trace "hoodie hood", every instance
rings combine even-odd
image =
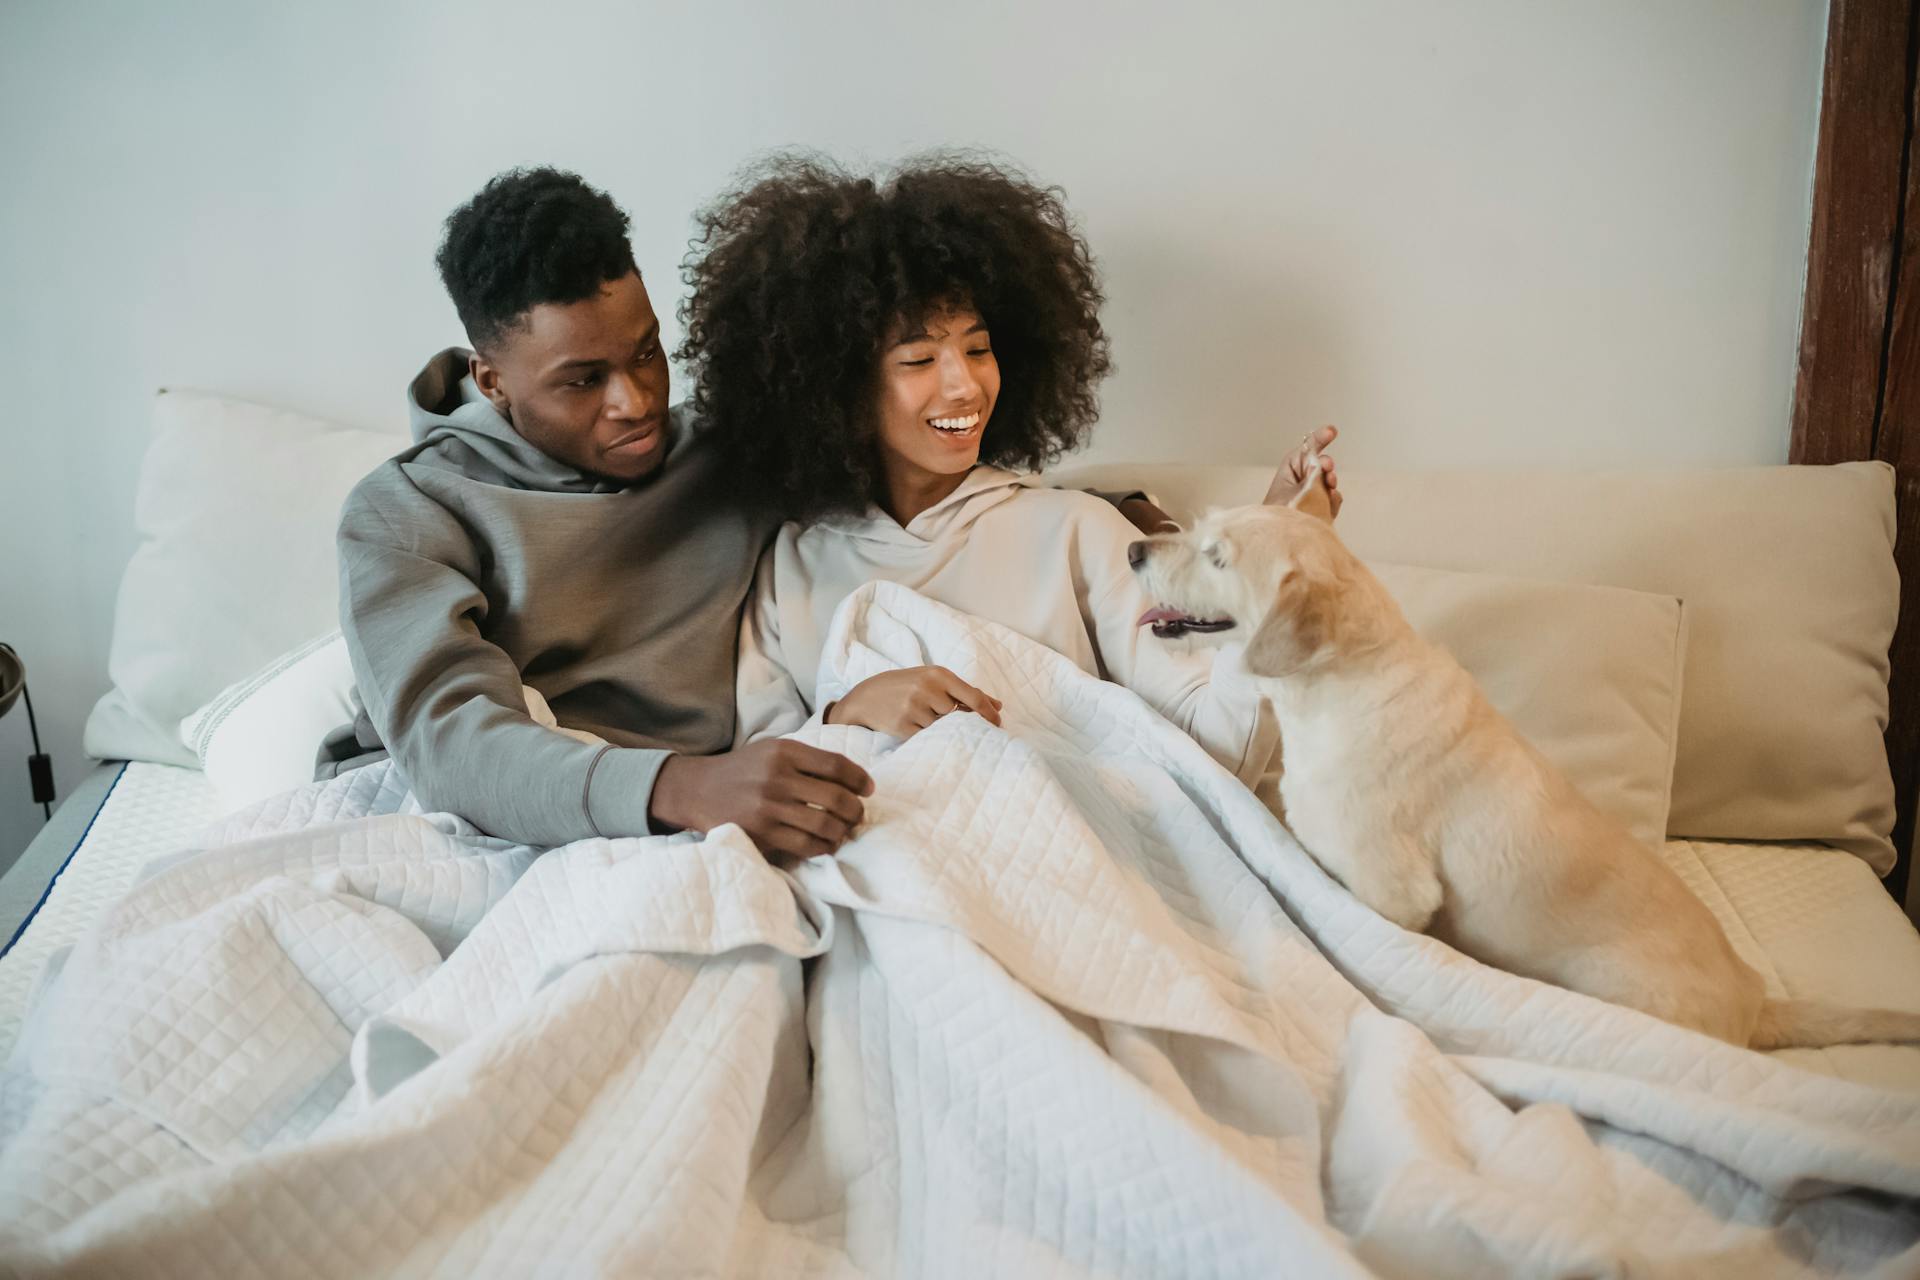
[[[1015,496],[1021,489],[1035,487],[1039,482],[1035,476],[1021,475],[991,466],[977,464],[964,478],[954,492],[916,516],[904,528],[876,504],[863,516],[835,516],[821,522],[821,526],[857,541],[908,548],[924,548],[966,532],[984,513]]]
[[[633,486],[586,473],[549,456],[521,436],[480,392],[469,373],[470,350],[450,347],[432,358],[410,384],[408,395],[409,418],[417,454],[424,445],[459,451],[458,470],[474,479],[513,488],[566,493],[612,493]],[[669,451],[679,430],[677,405],[667,423]]]

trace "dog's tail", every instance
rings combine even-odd
[[[1753,1049],[1823,1046],[1859,1042],[1920,1042],[1920,1014],[1882,1009],[1852,1009],[1809,1000],[1766,1000],[1750,1042]]]

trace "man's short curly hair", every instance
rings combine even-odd
[[[521,324],[532,307],[545,303],[567,304],[593,297],[605,283],[637,271],[628,236],[629,218],[610,197],[574,174],[547,166],[501,172],[448,218],[435,262],[470,340],[482,351],[494,345],[505,332]]]
[[[1057,192],[980,158],[948,154],[910,162],[880,184],[811,157],[776,157],[700,215],[701,230],[683,270],[692,292],[680,311],[686,335],[678,353],[694,376],[693,408],[740,464],[742,485],[796,519],[864,509],[878,496],[881,473],[876,443],[879,356],[898,326],[915,327],[944,305],[970,305],[988,325],[1003,382],[982,442],[981,461],[1013,469],[1036,470],[1080,444],[1098,413],[1097,383],[1110,370],[1109,343],[1097,315],[1104,298],[1094,261]]]

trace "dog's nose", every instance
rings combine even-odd
[[[1147,556],[1148,544],[1145,540],[1137,540],[1130,543],[1127,552],[1128,564],[1133,568],[1138,568]]]

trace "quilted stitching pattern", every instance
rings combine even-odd
[[[1007,731],[952,716],[903,745],[843,727],[806,733],[867,763],[879,784],[865,829],[837,858],[776,869],[733,827],[697,839],[595,840],[541,852],[482,837],[456,818],[422,812],[384,766],[261,804],[150,871],[52,971],[0,1091],[0,1260],[29,1274],[1149,1276],[1862,1273],[1920,1247],[1920,1096],[1854,1086],[1484,967],[1370,914],[1327,878],[1246,791],[1136,699],[1009,633],[883,584],[857,594],[836,623],[822,689],[929,656],[1004,697]],[[1709,852],[1695,854],[1694,881],[1737,916],[1743,896]]]
[[[51,956],[74,943],[134,881],[142,867],[188,843],[215,815],[211,788],[199,771],[162,765],[129,763],[88,835],[82,849],[55,880],[44,904],[16,945],[0,961],[0,1058],[11,1050],[33,987]]]
[[[1782,995],[1920,1012],[1920,937],[1866,864],[1850,854],[1818,846],[1695,844],[1668,846],[1670,854],[1682,848],[1696,859],[1740,924],[1740,929],[1765,956],[1764,968]],[[1784,1051],[1779,1056],[1809,1069],[1882,1087],[1920,1090],[1920,1050],[1887,1045],[1849,1045]]]

